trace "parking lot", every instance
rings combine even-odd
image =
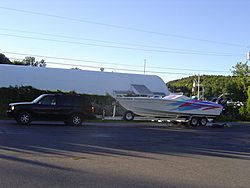
[[[30,125],[22,126],[11,120],[0,120],[0,175],[1,187],[117,187],[190,187],[194,188],[249,187],[250,183],[250,123],[228,123],[231,127],[220,128],[202,127],[195,127],[163,123],[152,123],[132,122],[128,123],[114,122],[85,122],[80,126],[67,126],[60,122],[34,122]]]

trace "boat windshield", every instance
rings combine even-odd
[[[185,100],[190,99],[190,98],[184,95],[167,95],[169,96],[165,96],[164,99],[172,99]]]

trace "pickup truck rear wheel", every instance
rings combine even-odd
[[[17,117],[16,120],[19,124],[26,125],[30,124],[32,117],[30,113],[25,111],[24,112],[20,112]]]
[[[71,116],[68,122],[70,125],[77,126],[81,125],[83,120],[83,116],[79,114],[75,114],[71,115]]]

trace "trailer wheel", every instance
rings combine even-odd
[[[199,125],[202,126],[206,126],[208,121],[206,117],[202,117],[201,119],[200,117]]]
[[[199,123],[199,118],[195,117],[192,117],[190,121],[189,122],[191,126],[197,126]]]
[[[123,116],[123,119],[127,121],[132,121],[134,118],[134,113],[131,111],[126,111]]]

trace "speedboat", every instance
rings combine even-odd
[[[187,118],[192,125],[206,125],[209,118],[213,118],[216,116],[220,115],[223,109],[222,105],[212,102],[192,99],[184,95],[170,95],[163,97],[114,97],[123,107],[127,109],[127,110],[123,117],[127,121],[132,121],[134,118],[134,114],[141,116],[152,117],[162,117],[166,118],[170,117],[181,118]]]

